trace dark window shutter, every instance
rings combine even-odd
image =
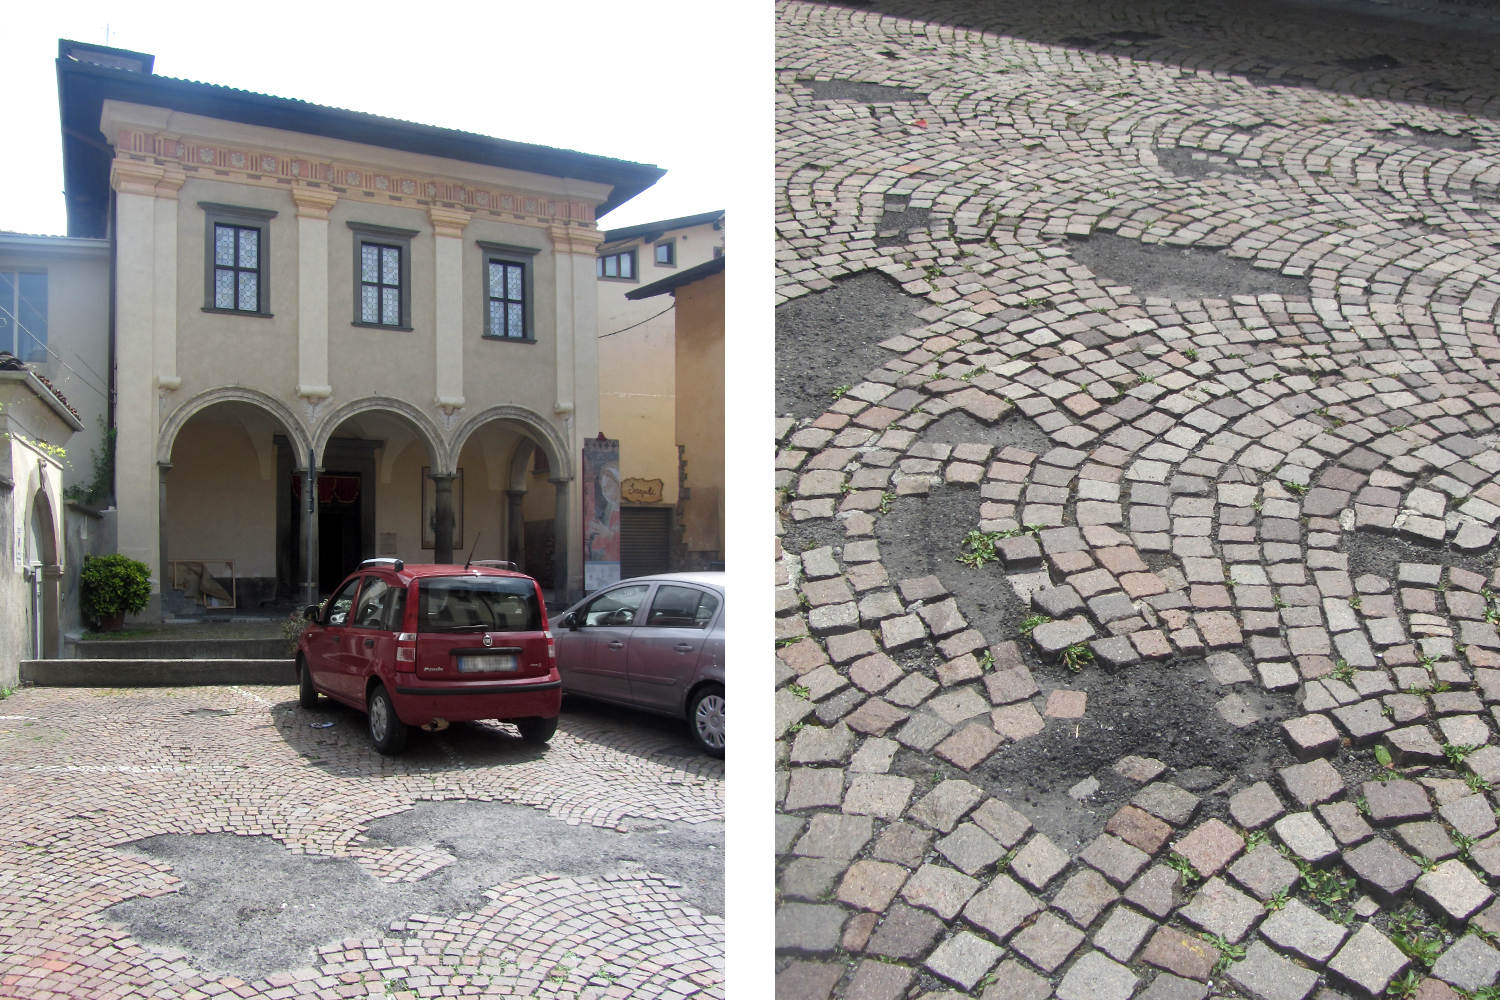
[[[672,519],[672,508],[655,508],[625,507],[621,510],[621,579],[667,572],[670,568],[670,542]]]

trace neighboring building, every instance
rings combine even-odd
[[[578,464],[583,442],[601,431],[597,218],[654,183],[664,171],[648,165],[525,144],[153,75],[151,55],[62,41],[57,61],[69,232],[68,246],[106,246],[114,273],[112,314],[104,325],[93,314],[76,325],[112,377],[117,551],[149,564],[163,591],[142,618],[188,609],[201,572],[231,586],[241,609],[324,594],[364,557],[390,555],[417,562],[509,557],[565,599],[582,590]],[[94,401],[77,388],[66,393],[84,415],[83,454],[97,441]],[[61,340],[61,295],[52,291],[49,335]],[[102,266],[89,304],[110,285]]]
[[[680,274],[723,256],[725,212],[719,211],[605,231],[597,259],[600,379],[600,428],[607,437],[619,440],[622,499],[620,531],[621,575],[627,577],[689,567],[684,546],[685,522],[679,488],[688,467],[697,462],[700,472],[705,456],[683,450],[677,424],[679,379],[673,303],[657,298],[639,299],[633,294],[648,284]]]
[[[676,376],[675,413],[676,440],[681,466],[676,514],[680,532],[673,551],[674,567],[684,570],[723,569],[726,561],[725,506],[725,258],[721,255],[626,294],[633,301],[648,301],[667,293],[675,297],[674,364]]]

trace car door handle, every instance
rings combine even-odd
[[[374,645],[374,640],[371,638],[366,638],[362,641],[365,648],[372,648]]]
[[[692,644],[681,643],[673,647],[679,652],[690,652],[695,648]]]
[[[614,640],[608,644],[609,648],[614,649],[618,649],[623,648],[624,643],[618,640]]]

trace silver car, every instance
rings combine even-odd
[[[721,757],[724,751],[724,610],[725,576],[724,572],[667,573],[622,580],[570,607],[554,621],[558,669],[566,692],[687,719],[695,741],[708,753]]]

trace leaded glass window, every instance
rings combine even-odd
[[[508,261],[490,260],[488,266],[488,286],[489,332],[493,337],[525,338],[525,322],[524,265]]]
[[[399,247],[365,242],[361,246],[361,322],[393,326],[401,326],[401,251]]]
[[[214,224],[214,308],[250,312],[260,312],[260,228],[225,224]]]

